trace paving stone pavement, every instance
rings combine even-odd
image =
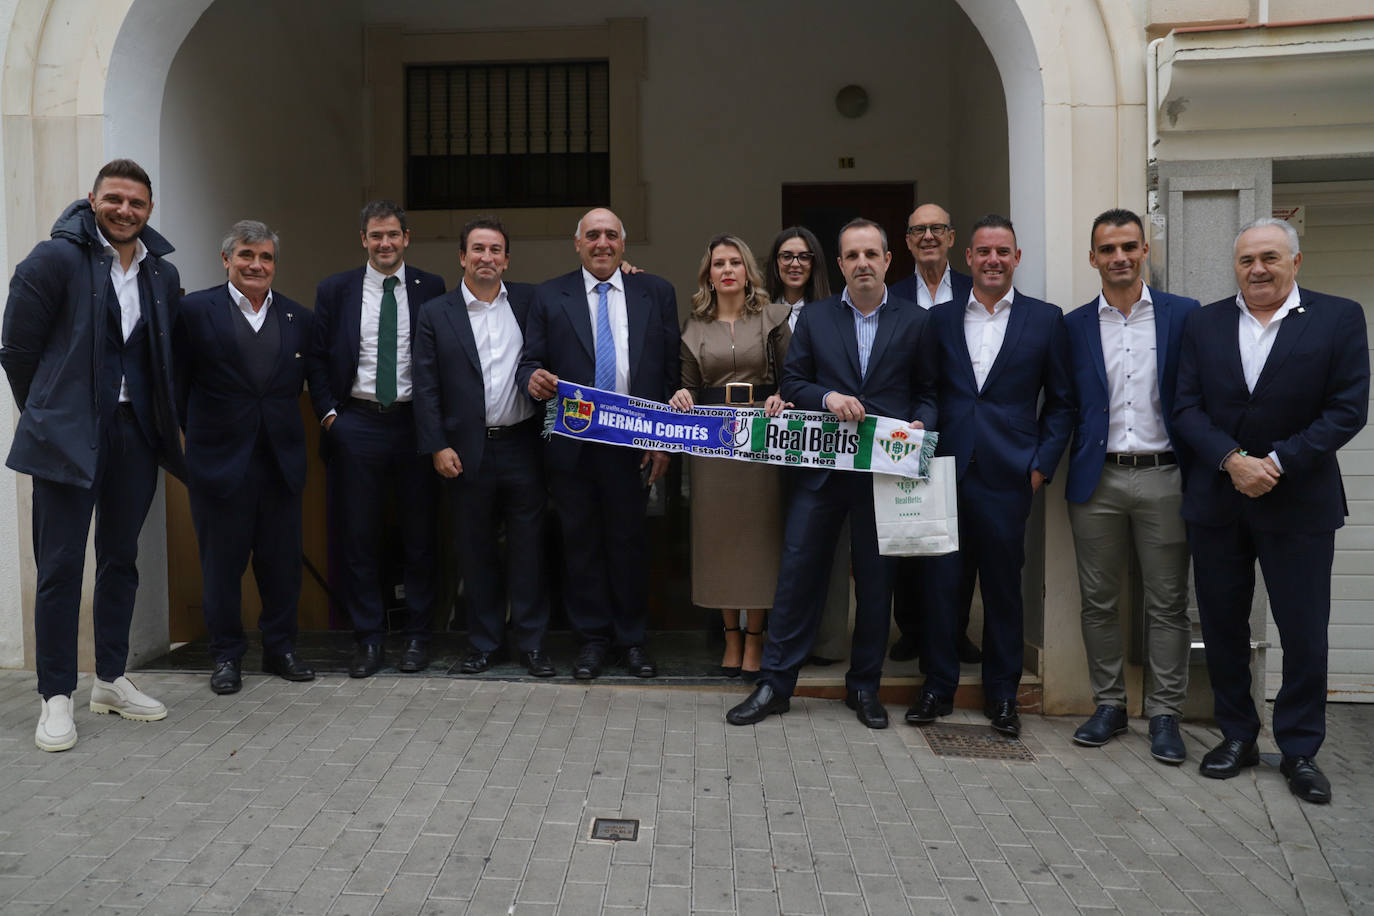
[[[797,700],[789,713],[754,727],[730,728],[722,718],[740,692],[548,685],[415,677],[325,678],[304,685],[250,675],[236,697],[214,697],[202,675],[134,674],[138,685],[166,702],[172,714],[162,723],[133,723],[88,712],[90,677],[83,676],[76,696],[79,743],[71,752],[46,755],[31,742],[38,706],[31,672],[0,671],[0,913],[26,913],[575,914],[829,914],[1316,913],[1374,912],[1374,707],[1333,705],[1323,763],[1333,780],[1337,803],[1325,808],[1297,803],[1272,764],[1220,783],[1200,778],[1194,762],[1217,735],[1206,727],[1185,726],[1191,763],[1170,769],[1150,761],[1143,721],[1104,749],[1078,749],[1069,739],[1077,720],[1026,716],[1024,741],[1038,759],[1023,763],[938,757],[915,727],[868,731],[837,700]],[[614,844],[588,838],[593,816],[639,818],[639,840]],[[958,710],[948,721],[983,723],[977,714]]]

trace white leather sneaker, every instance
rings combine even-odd
[[[127,719],[139,721],[154,721],[164,719],[169,713],[163,704],[138,690],[126,676],[120,676],[111,683],[96,679],[91,690],[90,709],[92,713],[113,713]]]
[[[77,734],[73,718],[72,698],[67,695],[56,695],[46,700],[41,700],[41,712],[35,735],[35,742],[38,748],[51,752],[60,752],[71,748],[77,743]]]

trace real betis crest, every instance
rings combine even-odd
[[[915,490],[918,481],[913,479],[904,477],[896,478],[896,484],[903,493],[909,494]]]
[[[570,432],[579,434],[585,432],[590,426],[595,407],[593,403],[584,399],[582,390],[578,389],[573,392],[573,396],[562,398],[562,425]]]
[[[877,441],[895,465],[908,455],[920,452],[920,445],[910,441],[910,434],[902,429],[894,429],[890,434],[890,438],[881,439]]]

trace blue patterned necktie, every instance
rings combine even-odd
[[[615,345],[611,327],[609,314],[608,291],[612,286],[609,282],[600,282],[595,287],[598,294],[598,303],[595,342],[595,387],[608,391],[616,391],[616,360]]]

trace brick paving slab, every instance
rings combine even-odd
[[[86,711],[91,678],[82,677],[76,700],[80,743],[69,753],[46,755],[31,744],[37,704],[30,672],[0,671],[0,912],[162,913],[535,914],[837,914],[1288,913],[1340,914],[1374,911],[1374,706],[1331,706],[1322,764],[1333,780],[1335,805],[1305,806],[1290,795],[1271,760],[1227,782],[1201,779],[1194,763],[1164,768],[1150,759],[1142,722],[1102,749],[1080,749],[1069,740],[1078,721],[1024,715],[1025,740],[1035,762],[937,757],[916,728],[867,731],[840,702],[799,697],[788,714],[749,728],[728,728],[722,718],[738,692],[388,676],[355,681],[332,675],[301,685],[249,674],[239,696],[215,697],[200,674],[145,673],[137,681],[172,710],[163,723],[131,723]],[[597,816],[639,819],[639,841],[619,844],[589,838]],[[1191,722],[1183,729],[1193,762],[1217,739],[1214,731]],[[948,723],[985,725],[979,715],[959,709]]]

